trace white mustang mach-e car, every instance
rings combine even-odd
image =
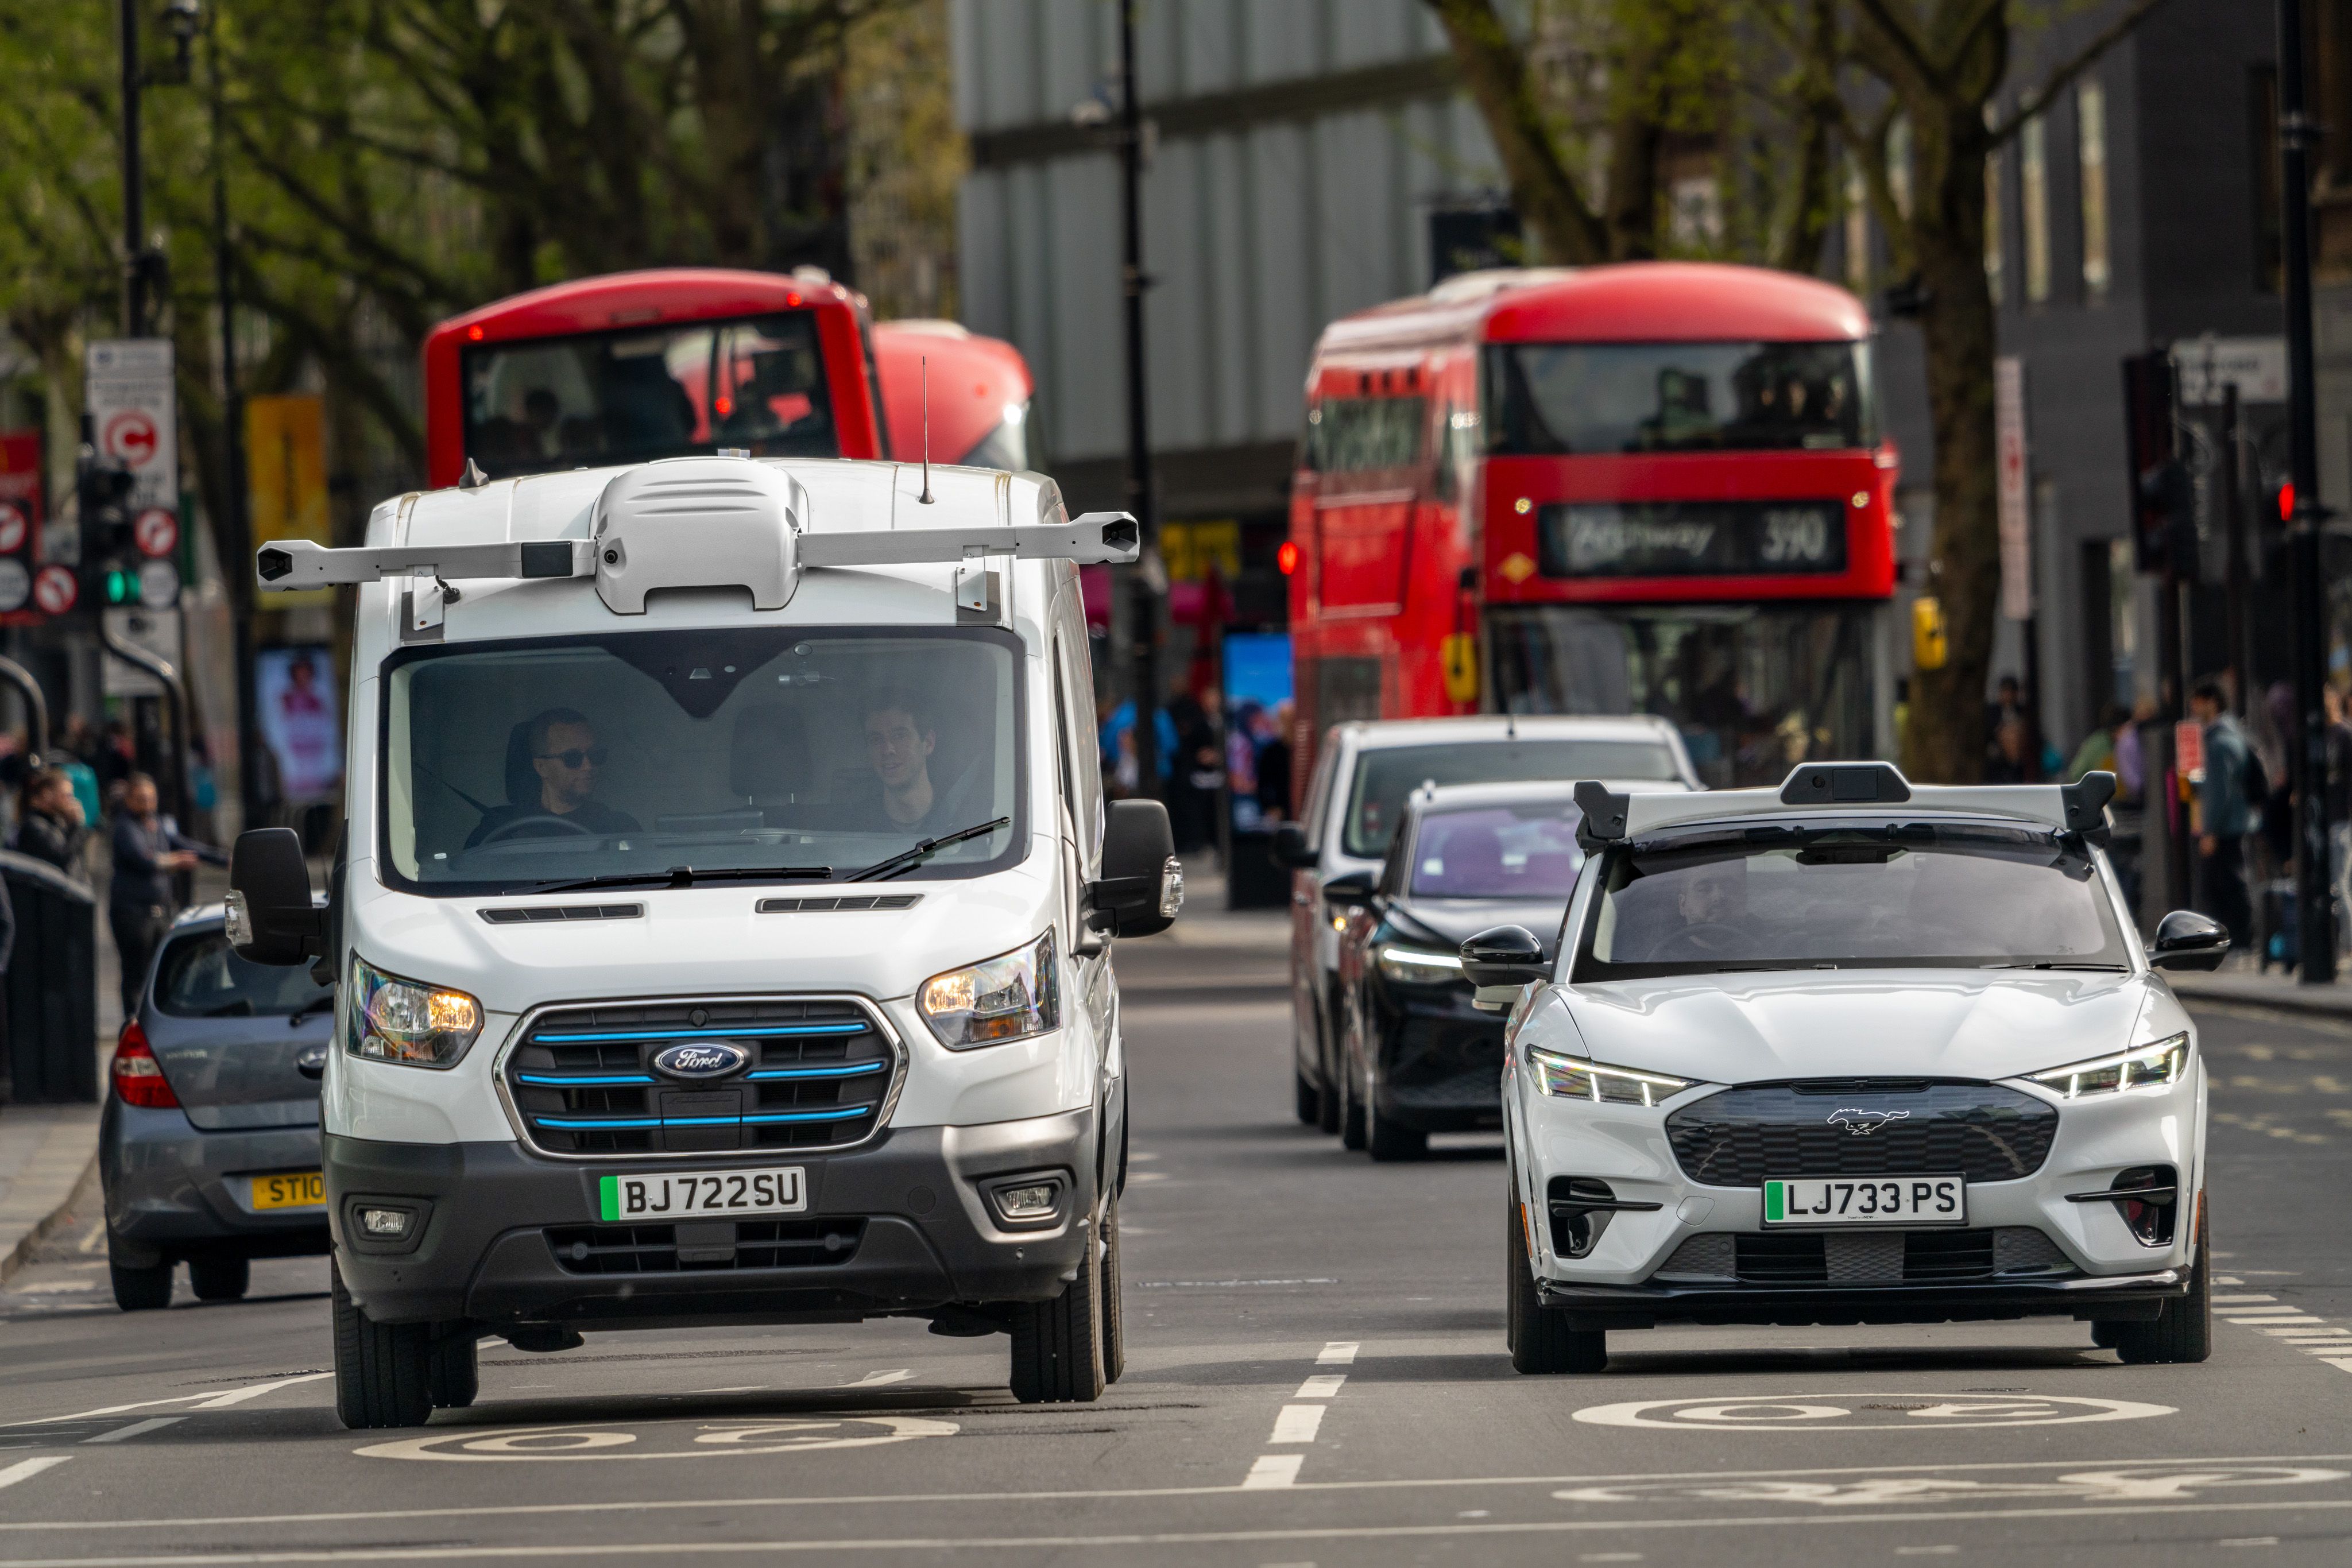
[[[1503,1091],[1509,1176],[1507,1341],[1520,1372],[1598,1372],[1609,1333],[1664,1323],[1905,1323],[2060,1316],[2090,1322],[2093,1340],[2133,1362],[2201,1362],[2210,1338],[2204,1184],[2207,1083],[2192,1022],[2155,968],[2216,967],[2229,946],[2221,926],[2189,911],[2168,915],[2144,952],[2105,851],[2112,775],[2062,787],[1916,788],[1887,764],[1804,764],[1779,789],[1630,795],[1579,785],[1586,854],[1552,960],[1532,932],[1499,926],[1463,944],[1464,968],[1485,1007],[1510,1010]]]

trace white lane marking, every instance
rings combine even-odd
[[[44,1294],[88,1291],[95,1290],[97,1282],[88,1280],[63,1280],[31,1282],[13,1287],[16,1292],[27,1294]]]
[[[86,1444],[108,1444],[119,1442],[167,1427],[186,1419],[184,1415],[147,1418],[82,1440]]]
[[[188,1405],[194,1409],[216,1409],[229,1407],[282,1388],[333,1376],[331,1371],[289,1376],[215,1395],[194,1394],[140,1401],[59,1416],[0,1424],[1,1428],[84,1420],[170,1405]]]
[[[1580,1553],[1578,1560],[1581,1563],[1633,1563],[1644,1561],[1644,1554],[1632,1552],[1603,1552]]]
[[[2233,1305],[2246,1305],[2275,1302],[2276,1297],[2266,1294],[2238,1294],[2233,1295],[2211,1297],[2211,1302],[2216,1307]]]
[[[2311,1323],[2274,1327],[2259,1325],[2256,1332],[2269,1337],[2290,1338],[2340,1337],[2344,1332],[2323,1323],[2315,1322]]]
[[[2327,1364],[2348,1373],[2352,1373],[2352,1357],[2329,1357],[2324,1356],[2317,1358],[2325,1360]]]
[[[2274,1546],[2280,1543],[2280,1538],[2275,1536],[2252,1537],[2223,1539],[2217,1542],[2217,1545],[2227,1547]]]
[[[1353,1364],[1360,1348],[1360,1342],[1328,1342],[1318,1355],[1316,1365],[1349,1365]]]
[[[1252,1287],[1274,1287],[1335,1284],[1339,1282],[1335,1277],[1287,1279],[1233,1279],[1215,1281],[1144,1281],[1136,1282],[1140,1289],[1160,1289],[1181,1288],[1213,1289]]]
[[[89,1231],[77,1245],[77,1251],[86,1255],[95,1252],[106,1238],[106,1228],[102,1220],[92,1226]]]
[[[638,1432],[595,1426],[458,1428],[356,1448],[357,1456],[407,1460],[490,1462],[550,1462],[671,1459],[689,1457],[707,1459],[717,1455],[755,1456],[791,1452],[867,1448],[957,1433],[956,1423],[915,1416],[863,1416],[835,1418],[740,1418],[716,1423],[677,1420],[649,1424],[648,1429],[660,1436],[676,1436],[692,1427],[688,1448],[639,1447]]]
[[[1294,1397],[1296,1399],[1328,1399],[1336,1397],[1346,1380],[1346,1375],[1312,1375],[1304,1380]]]
[[[929,1493],[832,1493],[613,1501],[580,1499],[557,1502],[261,1514],[0,1521],[0,1534],[37,1531],[186,1531],[200,1527],[392,1522],[631,1511],[658,1512],[718,1507],[756,1509],[966,1503],[1045,1502],[1224,1496],[1244,1489],[1235,1483],[1209,1486]],[[2261,1465],[2352,1464],[2352,1451],[2347,1453],[2147,1457],[1743,1469],[1464,1477],[1414,1477],[1304,1483],[1300,1490],[1350,1492],[1658,1483],[1678,1481],[1709,1484],[1790,1478],[1899,1476],[2108,1468],[2133,1470]],[[5,1568],[26,1568],[8,1558]],[[1909,1513],[1887,1518],[1929,1516]]]
[[[914,1375],[910,1369],[889,1369],[871,1372],[856,1381],[840,1386],[846,1388],[868,1388],[884,1386],[910,1380]]]
[[[1294,1486],[1304,1458],[1300,1453],[1263,1455],[1257,1458],[1251,1470],[1241,1485],[1243,1490],[1262,1490]]]
[[[2271,1322],[2305,1322],[2314,1321],[2312,1315],[2298,1309],[2278,1308],[2245,1312],[2225,1312],[2216,1314],[2231,1322],[2252,1324]]]
[[[1898,1546],[1895,1549],[1896,1555],[1911,1556],[1916,1555],[1940,1555],[1956,1554],[1959,1548],[1954,1544],[1937,1544],[1934,1545],[1909,1545]]]
[[[0,1469],[0,1489],[5,1489],[28,1479],[48,1469],[65,1464],[71,1456],[37,1456]]]
[[[1311,1443],[1315,1440],[1327,1406],[1322,1405],[1306,1405],[1293,1404],[1284,1406],[1279,1412],[1268,1442],[1272,1444]]]

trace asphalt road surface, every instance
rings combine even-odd
[[[1612,1336],[1611,1367],[1597,1377],[1518,1377],[1502,1350],[1502,1169],[1492,1140],[1444,1138],[1428,1164],[1375,1166],[1291,1121],[1279,953],[1159,942],[1123,956],[1134,1084],[1135,1177],[1125,1204],[1129,1371],[1096,1406],[1018,1407],[1004,1389],[1004,1342],[933,1337],[919,1324],[604,1335],[554,1356],[484,1344],[480,1402],[413,1432],[348,1434],[331,1415],[324,1261],[258,1263],[251,1300],[163,1312],[124,1317],[105,1295],[102,1235],[71,1229],[0,1296],[0,1562],[70,1563],[720,1560],[1369,1565],[1421,1562],[1807,1564],[1951,1558],[2008,1563],[2344,1564],[2352,1551],[2352,1027],[2245,1010],[2200,1012],[2216,1079],[2212,1216],[2221,1281],[2215,1355],[2198,1367],[2124,1367],[2071,1322],[1891,1329],[1672,1329]]]

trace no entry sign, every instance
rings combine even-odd
[[[179,537],[177,520],[173,513],[162,507],[150,507],[140,512],[134,520],[133,534],[137,547],[144,556],[157,559],[168,557],[176,549]]]

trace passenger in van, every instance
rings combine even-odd
[[[575,710],[559,707],[544,710],[530,720],[527,729],[527,761],[538,782],[537,791],[486,812],[465,845],[469,849],[495,839],[537,838],[573,832],[600,836],[640,831],[636,820],[593,799],[598,774],[607,757],[588,717]],[[511,779],[509,793],[518,793]]]
[[[880,787],[878,831],[901,830],[921,836],[963,825],[946,821],[929,768],[937,745],[937,726],[929,704],[907,688],[890,687],[875,692],[863,706],[863,727],[869,761]]]

